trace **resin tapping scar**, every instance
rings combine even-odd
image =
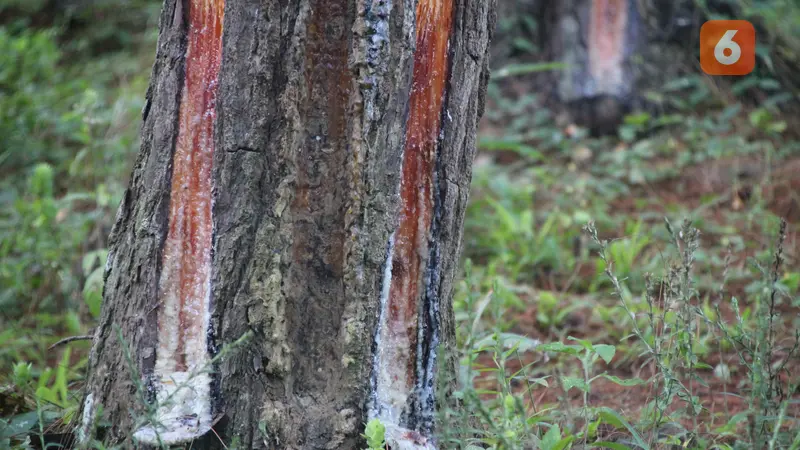
[[[400,223],[390,239],[381,296],[381,308],[376,343],[373,404],[370,416],[380,418],[387,426],[387,442],[392,442],[392,448],[430,448],[430,443],[411,443],[405,436],[415,433],[406,429],[412,409],[410,403],[420,378],[419,368],[428,366],[427,361],[419,361],[418,342],[421,298],[424,290],[424,278],[428,270],[429,237],[434,215],[434,177],[446,83],[448,78],[448,45],[453,19],[453,0],[419,0],[416,11],[416,45],[410,102],[410,111],[407,124],[400,189]],[[431,352],[430,358],[435,358],[435,352]]]
[[[160,304],[158,323],[158,342],[153,380],[158,405],[156,422],[138,430],[133,436],[144,443],[178,443],[193,439],[207,432],[211,425],[210,377],[207,372],[209,362],[207,332],[209,328],[212,230],[212,164],[214,149],[213,131],[216,114],[215,105],[221,54],[224,0],[189,0],[188,5],[189,20],[184,82],[179,110],[179,129],[174,153],[169,212],[169,226],[162,256],[162,268],[158,292]]]

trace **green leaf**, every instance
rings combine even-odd
[[[44,401],[55,405],[59,405],[58,397],[54,390],[47,387],[38,387],[35,393],[39,399]]]
[[[71,347],[67,347],[62,356],[62,360],[56,370],[56,379],[53,387],[59,394],[60,406],[65,407],[67,406],[69,401],[68,392],[68,388],[67,371],[70,366]]]
[[[89,252],[83,256],[81,265],[84,276],[88,276],[91,272],[94,267],[95,262],[98,258],[98,254],[95,252]]]
[[[604,422],[617,428],[623,428],[627,429],[638,446],[645,450],[649,450],[650,448],[631,424],[615,411],[607,407],[600,407],[598,410],[598,415]]]
[[[604,448],[614,450],[631,450],[630,447],[620,443],[603,441],[599,441],[592,444],[591,445],[592,448]]]
[[[578,356],[582,347],[570,345],[566,345],[560,342],[552,342],[554,343],[543,344],[537,347],[537,350],[544,352],[564,353],[569,355]]]
[[[571,390],[573,388],[577,388],[584,392],[589,392],[589,386],[584,379],[575,377],[566,377],[566,376],[561,379],[564,390],[567,391]]]
[[[651,117],[649,113],[644,112],[637,114],[631,114],[624,117],[624,123],[632,125],[641,126],[646,125],[648,121],[649,121]]]
[[[590,352],[594,351],[594,348],[591,342],[587,340],[579,339],[572,336],[570,336],[566,339],[577,342],[584,348],[588,351]]]
[[[618,132],[620,139],[626,142],[632,142],[636,138],[637,132],[636,127],[629,125],[624,125],[618,128]]]
[[[492,75],[492,80],[497,80],[508,77],[517,75],[521,75],[539,72],[561,70],[568,68],[566,64],[558,62],[549,62],[547,63],[513,64],[508,65],[496,71]]]
[[[490,335],[476,343],[475,348],[479,350],[491,349],[498,345],[505,349],[513,349],[516,351],[523,353],[534,349],[541,345],[540,341],[524,336],[513,333],[498,332],[498,333]]]
[[[622,379],[616,376],[611,375],[607,374],[599,375],[618,385],[629,387],[643,384],[646,382],[643,380],[638,378],[628,379]]]
[[[553,424],[550,428],[541,439],[541,450],[556,450],[557,446],[560,442],[562,438],[561,432],[557,424]]]
[[[17,388],[21,389],[27,386],[28,382],[32,379],[32,364],[24,362],[16,362],[13,367],[13,375],[12,379]]]
[[[597,435],[597,429],[602,422],[598,417],[598,419],[589,423],[587,427],[587,431],[586,436],[587,434],[588,439],[595,439]]]
[[[733,425],[745,422],[748,418],[749,412],[740,412],[731,417],[728,422],[729,425]]]
[[[534,161],[538,161],[543,159],[544,155],[534,147],[513,140],[491,139],[484,138],[480,140],[478,145],[481,150],[488,151],[512,151],[528,158]]]
[[[594,351],[607,363],[605,364],[609,364],[613,358],[615,354],[616,350],[615,346],[604,344],[598,344],[594,346]]]
[[[101,266],[93,270],[88,276],[84,284],[83,293],[84,301],[88,307],[91,315],[95,318],[98,318],[100,313],[102,301],[102,293],[104,282],[104,268]]]
[[[20,434],[28,432],[38,421],[38,416],[36,410],[11,417],[8,423],[0,433],[0,437],[13,437]]]
[[[364,436],[366,438],[369,449],[383,449],[385,442],[385,425],[378,419],[372,419],[366,424]]]
[[[553,448],[553,450],[562,450],[566,448],[574,439],[574,436],[569,436],[562,438]]]
[[[547,381],[548,376],[544,377],[540,377],[528,378],[526,380],[530,383],[537,384],[545,387],[549,387],[549,383]]]
[[[38,197],[45,198],[50,198],[53,196],[54,174],[54,170],[52,166],[46,163],[38,163],[35,167],[29,181],[29,185],[30,193]]]
[[[547,419],[546,417],[541,415],[536,415],[538,416],[532,416],[527,419],[526,422],[528,426],[532,426],[544,421]]]

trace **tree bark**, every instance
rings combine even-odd
[[[194,374],[204,360],[210,365],[209,424],[225,443],[236,442],[240,448],[359,448],[364,423],[372,416],[431,445],[435,423],[433,390],[454,363],[446,358],[454,337],[451,297],[459,256],[477,124],[483,109],[488,72],[488,45],[495,19],[494,0],[232,0],[225,3],[217,74],[213,32],[198,10],[222,5],[222,0],[164,0],[156,60],[143,114],[142,147],[110,237],[103,308],[91,355],[80,431],[85,443],[99,423],[109,424],[103,435],[107,442],[136,442],[134,432],[148,426],[147,404],[161,401],[169,373]],[[198,443],[214,448],[217,438],[209,432]]]

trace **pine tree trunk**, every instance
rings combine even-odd
[[[440,382],[454,365],[445,357],[454,338],[451,296],[458,263],[477,124],[482,111],[487,78],[488,45],[495,18],[491,0],[164,0],[156,60],[143,114],[142,147],[110,237],[103,309],[91,356],[80,433],[86,439],[99,427],[105,441],[134,443],[179,443],[191,436],[197,446],[216,447],[216,435],[240,448],[342,449],[359,448],[364,423],[372,416],[430,446]],[[167,425],[151,423],[154,417],[166,419]],[[162,408],[171,397],[179,406]]]

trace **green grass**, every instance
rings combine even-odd
[[[588,138],[585,131],[559,127],[551,114],[543,113],[535,95],[505,97],[501,82],[493,81],[485,123],[492,134],[482,138],[466,225],[467,276],[456,300],[460,339],[459,407],[444,412],[443,439],[455,448],[574,448],[584,445],[606,448],[799,448],[798,367],[798,266],[796,233],[783,221],[769,187],[793,177],[779,169],[798,160],[797,145],[775,100],[785,93],[776,81],[758,73],[732,86],[733,100],[720,101],[699,75],[672,81],[656,94],[677,113],[659,117],[637,112],[627,117],[616,137]],[[768,100],[758,107],[748,105],[747,97],[760,87]],[[633,394],[638,402],[621,401]]]
[[[783,198],[770,189],[793,178],[780,167],[798,162],[798,147],[788,106],[794,89],[778,71],[763,70],[732,83],[724,93],[700,75],[675,79],[648,96],[671,114],[656,116],[636,112],[627,117],[614,137],[590,138],[585,130],[560,124],[535,93],[506,95],[501,80],[492,81],[484,127],[490,133],[481,137],[465,231],[467,272],[456,299],[461,365],[455,406],[442,414],[444,448],[672,448],[800,448],[798,317],[800,303],[796,223],[781,222]],[[774,39],[785,46],[790,17],[800,17],[795,6],[780,19],[746,5],[747,14],[768,24],[780,20]]]

